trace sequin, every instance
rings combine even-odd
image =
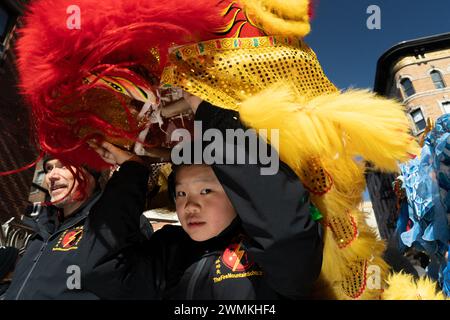
[[[307,100],[320,95],[336,91],[334,85],[326,78],[314,52],[302,41],[294,38],[270,36],[254,38],[226,39],[213,40],[179,48],[173,51],[170,56],[171,65],[165,68],[160,83],[179,87],[210,102],[215,105],[229,109],[236,110],[239,102],[280,81],[288,81],[296,83],[296,88]]]

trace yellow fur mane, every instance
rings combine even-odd
[[[241,119],[246,125],[255,129],[279,129],[279,149],[280,159],[291,167],[297,174],[307,189],[311,190],[311,201],[319,209],[323,216],[322,224],[325,228],[325,241],[323,266],[316,295],[322,298],[345,299],[380,299],[385,283],[381,281],[378,286],[371,285],[372,278],[371,269],[379,273],[375,276],[385,279],[389,268],[382,258],[385,247],[384,242],[378,239],[374,231],[367,225],[364,214],[358,210],[365,186],[364,174],[366,169],[361,159],[370,161],[376,168],[385,171],[396,171],[398,162],[407,160],[418,151],[418,144],[410,137],[408,122],[403,110],[403,106],[394,101],[378,97],[367,91],[354,90],[343,93],[331,93],[310,99],[306,99],[296,92],[295,87],[288,83],[280,83],[245,100],[238,106]]]

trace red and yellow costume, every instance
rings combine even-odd
[[[366,168],[360,157],[383,171],[396,171],[398,162],[406,161],[418,151],[417,145],[408,132],[409,126],[401,104],[362,90],[340,92],[325,76],[314,52],[303,40],[310,30],[311,3],[307,0],[254,0],[226,1],[198,0],[194,1],[114,0],[79,0],[81,19],[80,29],[68,29],[66,8],[72,4],[72,0],[39,0],[32,3],[18,44],[20,77],[23,92],[32,108],[39,143],[45,152],[57,154],[74,162],[98,167],[102,165],[100,159],[84,144],[87,139],[100,135],[117,144],[130,148],[137,142],[149,147],[141,132],[155,132],[154,128],[161,125],[159,87],[179,87],[219,107],[238,111],[245,126],[257,129],[280,129],[279,153],[281,160],[291,167],[311,193],[312,201],[324,217],[325,243],[322,272],[315,295],[320,298],[345,299],[397,299],[414,297],[435,298],[433,283],[417,283],[399,274],[387,280],[389,268],[382,258],[384,244],[365,222],[365,214],[357,209],[365,187],[364,173]]]

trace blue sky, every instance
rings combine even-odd
[[[450,32],[450,0],[318,0],[315,11],[315,17],[312,23],[312,31],[306,38],[306,42],[317,54],[320,62],[330,80],[339,88],[344,89],[349,87],[366,88],[373,88],[377,60],[388,49],[399,42],[442,33]],[[381,11],[381,30],[369,30],[366,23],[370,15],[365,12],[370,5],[378,5]]]

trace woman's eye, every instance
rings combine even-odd
[[[201,190],[200,194],[208,194],[213,190],[209,189],[205,189]]]

